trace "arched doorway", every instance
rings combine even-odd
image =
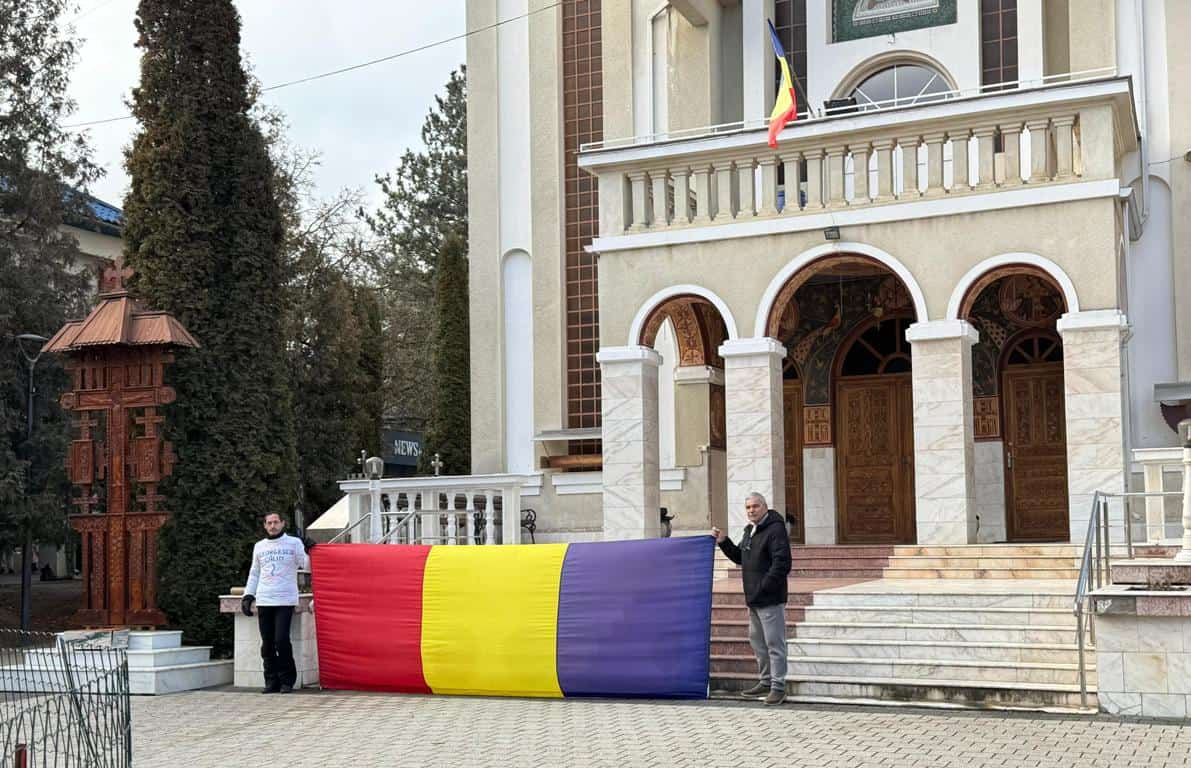
[[[729,337],[728,325],[715,304],[704,296],[682,293],[664,299],[644,315],[636,343],[654,348],[665,358],[659,373],[659,438],[663,423],[669,422],[673,442],[666,451],[659,451],[660,458],[668,453],[673,459],[669,466],[663,462],[661,470],[684,468],[689,472],[702,465],[707,473],[705,500],[708,518],[701,522],[689,508],[679,512],[677,527],[688,529],[700,529],[709,525],[726,526],[726,421],[722,358],[717,350]],[[673,409],[667,415],[660,412],[665,406]],[[679,511],[669,507],[671,513]]]
[[[997,539],[1018,542],[1069,541],[1069,524],[1063,354],[1062,340],[1056,329],[1057,320],[1067,309],[1062,290],[1048,273],[1032,265],[1014,264],[992,270],[971,285],[962,301],[959,314],[980,332],[980,340],[973,348],[973,401],[977,475],[1001,474],[1003,491],[1003,517],[989,521]]]
[[[914,501],[912,477],[912,414],[909,375],[909,346],[904,337],[905,328],[916,319],[916,296],[895,270],[901,265],[858,253],[827,253],[788,273],[783,283],[771,286],[772,303],[762,305],[766,335],[778,340],[788,349],[783,374],[786,506],[807,544],[860,543],[913,543],[916,538],[913,513]],[[866,439],[842,421],[840,407],[881,409],[882,387],[901,382],[901,387],[883,395],[897,399],[881,415],[898,419],[890,425],[891,435],[899,440],[893,459],[909,468],[908,474],[899,464],[897,471],[898,492],[885,492],[886,501],[878,505],[862,490],[874,471],[859,444]],[[862,354],[872,356],[871,347],[879,352],[875,360],[861,360]]]
[[[874,318],[856,328],[840,348],[837,359],[834,388],[836,435],[837,517],[840,544],[913,543],[916,539],[914,492],[913,413],[910,348],[904,333],[913,320],[909,315],[887,318]]]

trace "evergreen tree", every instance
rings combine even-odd
[[[35,429],[32,441],[27,440],[28,367],[15,336],[28,333],[50,337],[69,318],[83,314],[90,287],[75,239],[60,229],[64,222],[82,223],[87,214],[81,191],[98,176],[85,139],[60,127],[76,108],[66,93],[76,56],[76,43],[63,28],[61,17],[68,7],[66,0],[0,0],[0,552],[25,544],[26,536],[36,541],[62,541],[70,492],[62,462],[69,436],[69,418],[58,406],[58,397],[69,383],[60,359],[44,355],[35,367]],[[36,354],[38,343],[25,341],[25,351]]]
[[[253,541],[261,536],[260,519],[268,512],[291,513],[297,500],[295,440],[283,336],[282,220],[273,188],[273,169],[262,134],[250,116],[249,82],[240,58],[240,18],[231,0],[140,0],[136,22],[142,54],[140,86],[134,89],[131,106],[141,128],[125,158],[131,186],[125,202],[125,255],[136,274],[131,287],[147,306],[174,313],[203,346],[179,355],[168,376],[179,397],[168,410],[167,433],[177,449],[178,465],[166,489],[172,514],[160,536],[160,604],[175,625],[187,632],[188,640],[227,647],[231,624],[219,615],[215,596],[244,580]]]
[[[436,270],[435,300],[436,312],[434,378],[436,385],[433,402],[431,425],[427,439],[430,453],[439,452],[445,474],[470,474],[470,391],[468,270],[466,244],[460,235],[448,234],[443,242]]]
[[[451,73],[444,91],[425,118],[421,134],[425,150],[404,152],[394,172],[376,178],[385,198],[377,212],[362,215],[386,252],[380,279],[386,347],[385,378],[386,419],[408,429],[426,429],[430,418],[430,407],[437,384],[428,373],[434,364],[435,311],[434,306],[435,289],[434,270],[445,237],[451,232],[463,238],[465,249],[467,230],[466,92],[465,68]],[[428,455],[438,448],[428,443]]]

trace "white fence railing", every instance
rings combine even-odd
[[[462,545],[471,544],[518,544],[521,537],[521,490],[530,476],[511,474],[493,475],[441,476],[345,480],[339,483],[341,489],[349,498],[348,526],[334,540],[353,543],[408,543]]]

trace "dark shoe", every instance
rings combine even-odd
[[[771,691],[765,698],[763,703],[766,705],[780,705],[786,700],[787,694],[785,689],[776,689]]]
[[[260,692],[263,694],[271,694],[278,693],[279,689],[275,687],[271,686],[265,686]]]
[[[283,684],[280,688],[279,692],[285,694],[293,692],[293,686]]]
[[[771,689],[769,685],[764,683],[759,683],[745,690],[740,692],[740,696],[747,698],[760,698],[766,695]]]

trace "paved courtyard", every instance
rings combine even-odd
[[[1191,760],[1191,727],[1153,721],[1011,713],[866,707],[790,705],[774,710],[756,704],[725,701],[674,703],[620,701],[493,699],[370,694],[309,691],[287,696],[265,696],[252,692],[222,690],[133,699],[134,763],[137,767],[227,768],[231,766],[519,766],[634,767],[673,766],[751,768],[799,768],[883,766],[1042,768],[1064,766],[1102,768],[1186,766]]]

